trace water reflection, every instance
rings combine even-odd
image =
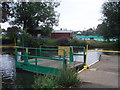
[[[4,86],[9,88],[13,88],[15,84],[16,71],[15,66],[15,61],[13,60],[15,60],[13,55],[10,55],[6,54],[4,55],[0,55],[0,64],[1,62],[0,69],[1,67],[0,72],[1,74],[2,72],[2,85],[4,88]],[[7,82],[7,83],[6,84],[6,82]]]
[[[34,79],[34,75],[31,73],[32,74],[22,71],[18,71],[16,72],[15,62],[15,58],[14,55],[2,54],[4,55],[0,55],[0,61],[1,65],[0,66],[0,73],[2,73],[2,87],[5,88],[31,88],[31,86],[33,83]]]

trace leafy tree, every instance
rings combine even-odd
[[[50,33],[51,31],[53,26],[58,24],[58,21],[59,15],[54,9],[60,5],[60,3],[58,2],[18,2],[20,3],[16,2],[18,3],[11,3],[10,7],[11,5],[12,7],[11,6],[12,12],[11,10],[12,14],[11,15],[14,19],[9,23],[15,25],[17,25],[15,24],[22,26],[24,30],[25,29],[27,28],[27,32],[29,33],[33,33],[33,30],[38,26],[44,27],[43,28],[43,30],[49,30]]]
[[[12,12],[12,7],[11,9],[12,5],[11,7],[12,2],[3,2],[1,3],[0,1],[0,5],[2,12],[1,16],[2,18],[1,22],[3,23],[9,20],[9,18],[13,15]]]
[[[106,39],[114,38],[120,40],[120,1],[118,2],[105,2],[102,7],[102,13],[104,17],[103,19],[103,23],[100,25],[99,25],[97,29],[100,35],[101,34]]]

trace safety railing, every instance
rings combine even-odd
[[[86,58],[86,52],[85,54],[86,50],[85,47],[81,46],[51,46],[45,45],[41,45],[40,48],[42,47],[47,48],[57,48],[58,50],[58,56],[62,57],[63,53],[62,55],[62,52],[59,52],[59,49],[64,49],[66,52],[66,56],[68,61],[70,62],[74,62],[75,61],[74,57],[79,56],[83,56],[83,62],[85,62]],[[82,61],[81,59],[80,61]],[[43,51],[42,50],[42,52],[43,52]],[[79,52],[79,53],[78,54],[78,52]]]
[[[41,48],[37,48],[23,47],[17,47],[15,48],[16,56],[16,62],[20,62],[25,64],[31,64],[31,61],[28,61],[32,59],[32,63],[34,58],[35,65],[37,65],[39,60],[37,59],[45,59],[50,60],[63,61],[63,65],[64,65],[68,64],[66,62],[66,51],[62,49],[55,49],[47,48],[43,48],[39,47]],[[61,58],[59,58],[55,57],[57,52],[59,51],[57,50],[60,50],[64,52],[64,56]],[[21,61],[19,61],[17,57],[21,57],[21,60],[20,58]],[[53,55],[48,55],[48,54],[52,54]],[[19,53],[20,51],[21,53],[22,54]]]
[[[86,63],[86,48],[82,46],[72,46],[73,49],[73,58],[74,56],[82,56],[83,57],[83,63],[85,64]],[[77,51],[77,53],[75,51]],[[78,49],[76,50],[76,49]],[[74,49],[75,49],[75,50]]]

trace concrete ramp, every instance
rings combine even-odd
[[[118,65],[118,61],[120,57],[120,56],[114,56],[106,55],[102,55],[101,58],[101,60],[95,64],[90,67],[89,68],[89,69],[82,71],[84,72],[79,73],[78,77],[82,80],[83,83],[81,87],[84,88],[116,88],[120,87],[118,85],[118,67],[119,69]]]

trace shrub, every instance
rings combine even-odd
[[[80,79],[77,78],[77,74],[75,69],[65,68],[67,69],[62,69],[60,72],[60,76],[58,78],[58,84],[64,87],[77,86],[79,83],[80,85]]]
[[[50,39],[46,40],[46,45],[50,45],[55,46],[57,45],[57,40],[53,39]]]
[[[80,79],[77,78],[77,74],[75,69],[71,69],[65,68],[60,70],[60,75],[56,77],[55,77],[48,75],[42,76],[38,76],[36,77],[33,85],[31,86],[36,89],[37,88],[58,88],[65,87],[76,86],[80,84]]]
[[[75,39],[71,39],[70,41],[70,45],[73,46],[84,46],[88,43],[86,41]]]
[[[58,39],[57,41],[57,45],[63,46],[67,46],[70,45],[70,42],[68,38],[63,37],[63,38]]]
[[[53,77],[49,75],[44,75],[46,76],[41,76],[37,77],[39,76],[36,77],[33,85],[31,86],[34,88],[58,88],[59,86],[55,78],[56,77]]]

